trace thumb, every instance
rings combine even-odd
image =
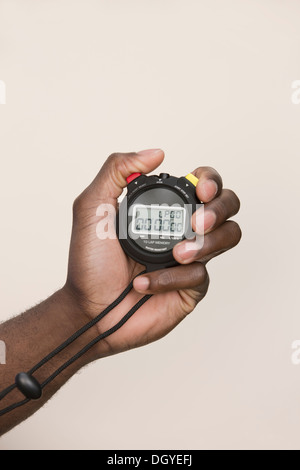
[[[164,152],[160,149],[153,149],[149,150],[143,150],[136,153],[114,153],[107,159],[97,176],[88,188],[86,196],[93,199],[93,202],[103,201],[112,204],[116,206],[118,197],[122,194],[123,189],[127,186],[126,178],[132,174],[137,172],[146,174],[152,171],[160,165],[164,158]]]

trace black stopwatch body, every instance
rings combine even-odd
[[[116,225],[117,233],[121,246],[127,255],[144,266],[150,271],[170,267],[178,264],[171,253],[175,245],[186,238],[193,238],[193,232],[191,226],[191,217],[200,203],[196,195],[197,178],[190,174],[179,178],[163,173],[158,176],[154,175],[150,176],[135,174],[128,178],[127,194],[121,202],[117,216]]]

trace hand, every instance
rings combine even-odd
[[[204,223],[205,235],[203,248],[199,250],[191,249],[191,241],[186,240],[175,246],[173,254],[180,266],[154,272],[137,277],[134,281],[134,288],[123,302],[97,324],[96,335],[111,328],[144,294],[154,294],[133,316],[121,329],[98,344],[94,352],[95,358],[113,354],[147,344],[164,336],[186,317],[206,295],[209,283],[206,264],[209,260],[235,246],[241,238],[241,232],[237,223],[226,220],[238,212],[240,203],[236,195],[231,190],[223,190],[221,177],[216,171],[208,167],[200,167],[192,173],[200,179],[196,189],[199,199],[205,203]],[[111,204],[117,209],[117,200],[126,185],[126,178],[135,171],[146,174],[156,169],[163,162],[164,154],[162,150],[148,150],[136,153],[114,154],[110,156],[92,183],[74,202],[74,219],[70,251],[68,277],[64,289],[80,308],[87,320],[94,318],[122,292],[134,277],[144,270],[144,267],[126,256],[121,247],[117,238],[101,240],[96,236],[96,228],[100,218],[95,214],[100,203]],[[197,234],[196,218],[194,213],[193,220],[193,229]]]

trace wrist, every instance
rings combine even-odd
[[[90,322],[92,318],[82,306],[77,298],[69,288],[67,284],[65,286],[54,294],[54,298],[61,315],[61,320],[65,337],[62,342],[66,340],[76,332]],[[69,351],[70,356],[76,354],[99,334],[96,324],[85,332],[68,347],[67,351]],[[94,347],[82,356],[77,363],[79,369],[98,358],[98,354]]]

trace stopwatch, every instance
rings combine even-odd
[[[116,221],[116,229],[120,244],[126,254],[134,260],[146,267],[148,271],[171,267],[178,264],[173,255],[173,249],[175,245],[183,240],[194,236],[191,225],[191,216],[201,203],[196,194],[196,186],[199,180],[191,173],[184,177],[177,177],[164,173],[149,176],[138,173],[134,173],[127,178],[127,193],[120,205]]]

